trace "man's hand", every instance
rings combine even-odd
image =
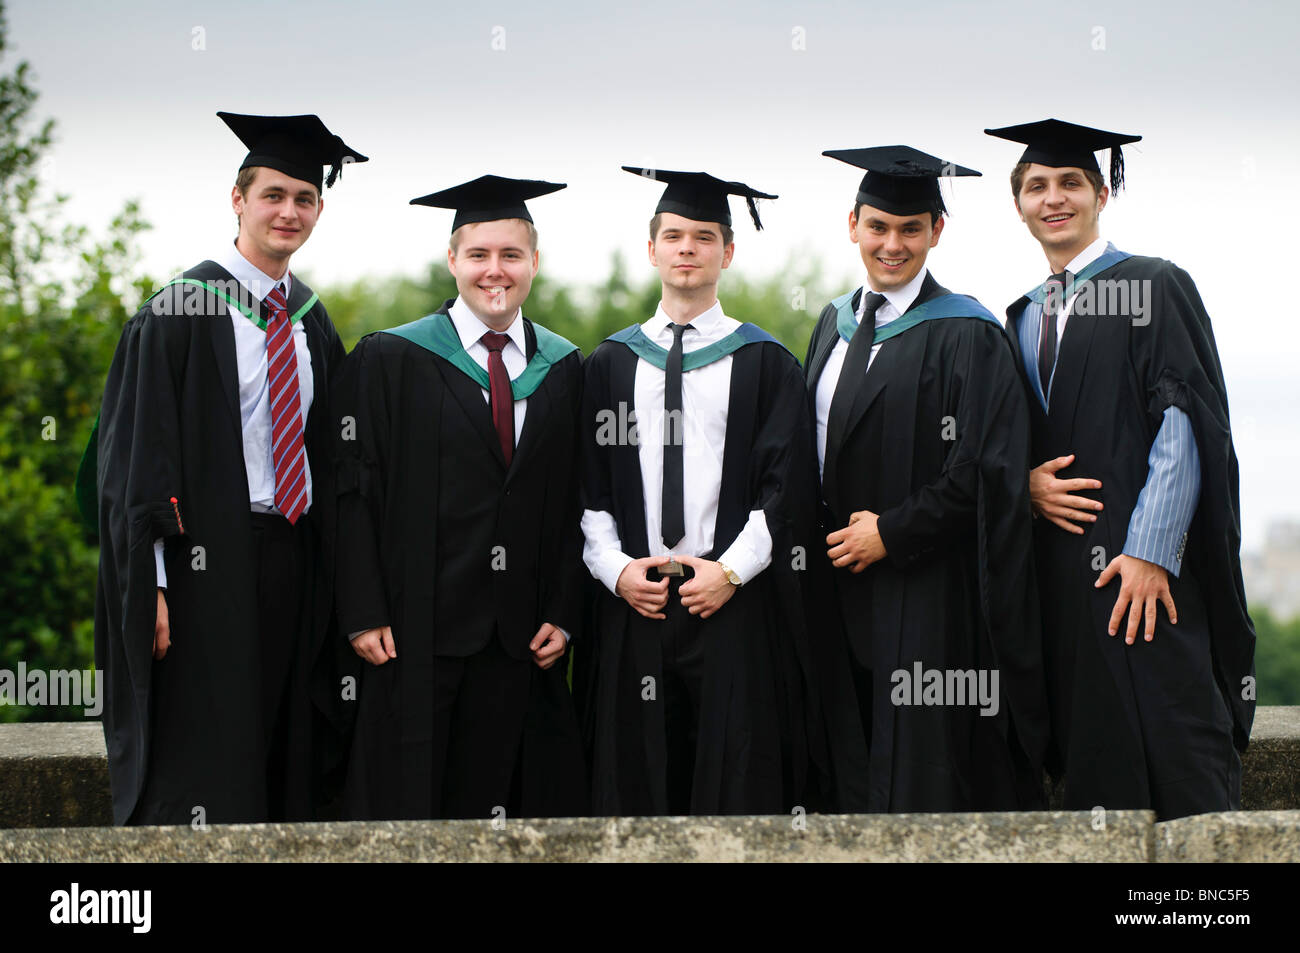
[[[1071,454],[1050,460],[1029,472],[1029,485],[1032,508],[1038,514],[1046,518],[1059,527],[1071,533],[1081,535],[1086,531],[1074,522],[1096,522],[1095,512],[1103,509],[1103,503],[1085,497],[1070,495],[1074,491],[1088,489],[1101,489],[1101,481],[1085,478],[1062,480],[1056,478],[1055,473],[1072,463],[1076,457]]]
[[[1102,588],[1119,573],[1122,580],[1121,588],[1108,624],[1108,634],[1115,636],[1124,613],[1128,608],[1127,644],[1134,644],[1140,619],[1145,614],[1145,641],[1153,641],[1156,626],[1157,602],[1164,603],[1171,625],[1177,622],[1176,609],[1168,584],[1168,575],[1163,566],[1122,554],[1111,561],[1102,572],[1095,584],[1096,588]]]
[[[529,648],[533,653],[535,663],[543,670],[548,669],[565,654],[567,641],[559,628],[550,623],[543,623],[534,637],[530,642]]]
[[[737,587],[730,582],[718,562],[692,556],[678,555],[675,560],[694,569],[694,576],[680,587],[681,604],[692,614],[707,618],[719,610],[733,595]]]
[[[859,511],[851,514],[849,525],[828,535],[826,541],[829,547],[827,555],[836,567],[850,567],[852,573],[859,573],[888,554],[878,530],[878,515],[870,511]]]
[[[391,658],[396,658],[395,645],[390,625],[365,631],[350,642],[354,650],[363,660],[377,666],[384,664]]]
[[[669,579],[664,578],[657,582],[651,582],[646,579],[647,570],[665,565],[671,560],[668,556],[652,556],[633,560],[622,571],[616,583],[616,594],[623,599],[643,617],[662,620],[666,618],[662,611],[667,604]]]
[[[164,658],[170,646],[170,634],[168,609],[163,588],[157,588],[157,604],[154,639],[153,644],[153,658],[158,661]]]

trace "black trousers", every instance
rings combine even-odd
[[[705,645],[702,629],[702,619],[681,605],[680,588],[693,574],[688,568],[688,576],[670,576],[668,603],[664,610],[666,619],[657,626],[661,643],[663,684],[658,687],[663,700],[667,758],[667,794],[669,815],[687,815],[691,814],[692,790],[696,760]]]
[[[519,660],[506,655],[495,635],[481,652],[462,658],[435,656],[433,668],[434,723],[433,728],[433,817],[490,819],[501,815],[516,816],[519,811],[519,760],[534,664],[531,659]]]
[[[280,514],[251,513],[257,588],[257,612],[261,659],[260,673],[267,789],[268,821],[287,820],[285,768],[289,762],[289,700],[294,661],[302,652],[303,615],[308,609],[307,571],[313,534],[310,514],[304,514],[293,526]]]

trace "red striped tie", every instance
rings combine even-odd
[[[480,339],[488,350],[490,412],[507,467],[511,464],[514,447],[514,414],[513,395],[510,378],[501,353],[510,340],[508,335],[488,331]]]
[[[275,506],[291,524],[295,524],[307,505],[306,466],[299,380],[292,326],[287,314],[287,305],[282,286],[277,285],[266,298],[270,314],[267,330],[268,374],[272,419],[272,452],[275,474]]]

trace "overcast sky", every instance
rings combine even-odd
[[[819,155],[825,149],[904,143],[986,173],[947,190],[952,217],[929,263],[938,280],[954,290],[975,295],[996,313],[1048,271],[1040,250],[1014,214],[1006,179],[1018,147],[983,135],[982,129],[1052,117],[1144,136],[1126,151],[1128,188],[1102,215],[1103,234],[1125,251],[1173,259],[1195,278],[1213,319],[1228,384],[1242,479],[1243,523],[1248,546],[1259,544],[1269,520],[1300,517],[1296,358],[1300,351],[1296,296],[1282,292],[1300,246],[1295,230],[1300,62],[1293,48],[1300,16],[1294,3],[985,2],[890,5],[858,2],[735,3],[565,3],[560,11],[537,3],[225,2],[9,2],[10,51],[4,67],[26,58],[36,72],[40,112],[58,120],[58,145],[44,172],[56,189],[71,194],[70,218],[105,223],[128,197],[139,197],[154,231],[144,239],[145,269],[157,278],[211,256],[234,232],[228,189],[245,151],[214,114],[218,109],[262,114],[314,112],[372,161],[348,168],[294,266],[318,285],[367,275],[416,274],[444,250],[451,212],[407,206],[410,198],[488,173],[569,182],[570,189],[533,202],[547,274],[584,284],[603,279],[615,250],[646,275],[644,229],[659,190],[618,170],[621,164],[705,171],[781,195],[762,209],[765,231],[755,234],[739,201],[733,207],[737,236],[736,268],[755,277],[814,262],[848,289],[862,282],[860,258],[848,242],[845,221],[860,172]]]

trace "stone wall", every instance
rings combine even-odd
[[[209,828],[112,828],[106,762],[101,725],[69,723],[0,725],[0,829],[0,861],[885,861],[1105,861],[1109,862],[1300,861],[1300,707],[1259,709],[1250,747],[1243,760],[1243,811],[1199,816],[1160,823],[1147,811],[1073,812],[693,818],[612,818],[237,825],[214,825]]]

